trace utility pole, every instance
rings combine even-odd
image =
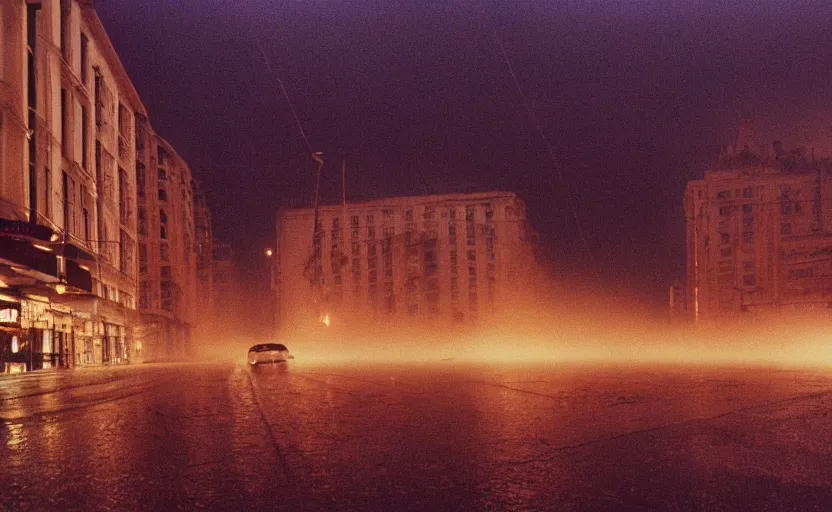
[[[318,286],[320,282],[319,268],[322,248],[321,245],[321,235],[319,227],[319,197],[321,176],[324,163],[322,152],[316,152],[311,154],[317,165],[317,172],[315,192],[314,207],[313,242],[313,262],[314,266],[313,275],[313,285]]]

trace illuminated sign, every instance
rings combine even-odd
[[[19,221],[0,218],[0,234],[15,236],[21,236],[30,237],[46,241],[51,241],[53,231],[48,227],[24,221]]]
[[[20,316],[20,311],[15,308],[7,307],[0,310],[0,323],[7,324],[18,324],[20,321],[19,314]]]

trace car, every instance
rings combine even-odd
[[[290,354],[288,349],[284,344],[276,343],[267,343],[265,344],[258,344],[251,347],[248,352],[248,364],[253,368],[265,364],[285,363],[290,359],[294,359],[294,356]]]

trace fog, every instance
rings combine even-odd
[[[827,311],[776,316],[747,313],[735,318],[694,324],[684,319],[658,314],[646,305],[623,300],[581,284],[539,280],[537,285],[501,298],[499,309],[480,311],[476,323],[454,324],[443,319],[423,317],[413,320],[407,317],[342,310],[331,313],[329,326],[311,319],[303,325],[281,325],[277,336],[268,335],[269,308],[246,307],[244,297],[238,300],[242,311],[237,322],[227,320],[195,335],[192,354],[196,360],[223,360],[243,362],[250,345],[272,341],[286,344],[295,357],[295,363],[403,362],[572,363],[662,363],[782,366],[828,366],[832,361],[832,340],[828,334]]]

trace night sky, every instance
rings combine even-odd
[[[685,275],[683,200],[685,182],[702,177],[723,146],[732,142],[741,116],[753,116],[762,142],[775,138],[828,153],[832,134],[832,3],[827,0],[623,0],[447,1],[401,0],[96,0],[96,9],[149,112],[152,126],[176,148],[208,190],[216,238],[232,243],[251,277],[262,271],[262,248],[272,245],[275,213],[279,204],[310,205],[314,189],[314,166],[274,75],[268,73],[257,44],[260,39],[274,71],[283,81],[314,149],[325,153],[324,199],[334,202],[340,197],[340,161],[347,160],[349,199],[430,193],[501,189],[515,192],[526,202],[533,227],[542,235],[555,276],[604,286],[621,297],[665,308],[669,282]],[[557,158],[554,164],[535,124],[530,121],[494,35],[501,40],[530,105]],[[587,240],[582,244],[567,199],[571,197]],[[569,191],[559,185],[559,168]]]

